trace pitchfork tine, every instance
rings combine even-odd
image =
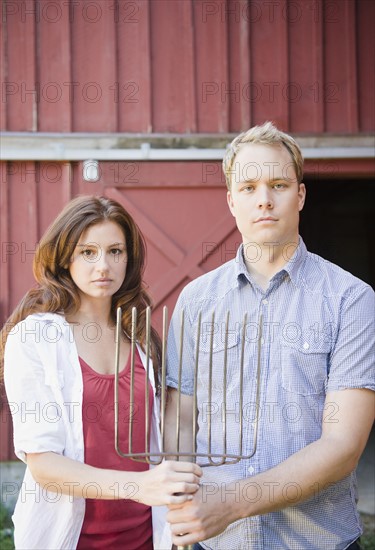
[[[196,348],[195,364],[194,373],[194,380],[193,403],[193,413],[192,440],[192,444],[193,453],[196,453],[197,417],[198,406],[197,401],[197,397],[198,373],[199,359],[199,355],[201,328],[201,320],[202,314],[200,310],[198,317]],[[196,462],[197,457],[195,454],[194,458],[194,462]]]
[[[209,352],[209,368],[208,391],[208,452],[208,459],[210,464],[213,465],[216,463],[212,460],[211,446],[212,440],[211,434],[212,436],[212,383],[213,361],[213,347],[214,331],[215,311],[212,312],[211,325],[210,343]]]
[[[161,452],[163,455],[164,451],[165,423],[166,399],[166,363],[167,341],[168,310],[166,305],[163,308],[163,317],[162,340],[162,347],[161,370],[161,407],[160,416],[161,446],[162,444]]]
[[[118,393],[118,385],[119,365],[119,361],[120,341],[122,312],[121,307],[117,307],[116,320],[115,343],[115,377],[114,400],[114,410],[115,432],[115,447],[116,451],[120,454],[118,439],[119,423],[119,406],[118,402],[119,398]]]
[[[150,361],[151,339],[151,308],[148,306],[146,309],[146,339],[145,343],[146,349],[146,366],[145,389],[145,450],[146,462],[150,464],[152,461],[149,455],[150,428],[149,415],[149,375]]]
[[[226,459],[227,449],[227,391],[227,365],[228,345],[229,323],[230,313],[228,310],[227,314],[225,328],[225,336],[224,359],[223,386],[224,389],[223,394],[223,456],[222,460],[220,464],[224,464]]]
[[[176,458],[178,462],[180,459],[179,452],[180,454],[180,428],[181,406],[181,384],[182,374],[183,352],[183,348],[184,326],[184,310],[182,310],[181,315],[180,340],[179,360],[178,381],[178,394],[177,407],[176,430],[176,446],[177,456]]]
[[[131,340],[131,347],[130,354],[131,352],[130,365],[130,392],[129,415],[129,440],[128,445],[130,455],[132,452],[133,426],[134,412],[134,380],[135,358],[136,335],[137,315],[137,310],[134,306],[132,309]]]

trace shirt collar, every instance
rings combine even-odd
[[[297,283],[300,276],[303,265],[307,256],[307,250],[302,238],[299,235],[299,242],[297,248],[292,256],[279,272],[275,274],[272,279],[276,280],[284,276],[287,274],[294,283]],[[251,277],[246,267],[243,254],[243,243],[238,248],[235,260],[235,266],[236,280],[238,284],[245,279],[251,283]],[[288,249],[286,246],[285,251],[286,258],[289,258]]]
[[[286,272],[294,283],[297,283],[299,278],[300,278],[301,272],[307,256],[307,251],[306,246],[301,237],[299,237],[299,242],[297,248],[292,256],[288,262],[286,263],[281,271]],[[288,256],[287,248],[286,250],[286,256]]]

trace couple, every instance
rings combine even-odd
[[[213,401],[220,407],[224,397],[220,379],[225,345],[221,327],[230,309],[230,336],[228,346],[228,410],[237,411],[240,350],[240,326],[245,314],[262,332],[259,387],[260,412],[257,437],[252,420],[244,422],[244,453],[250,453],[256,437],[258,447],[253,457],[237,464],[203,469],[188,462],[166,461],[154,468],[116,456],[113,440],[114,330],[116,308],[122,306],[122,336],[120,344],[120,423],[128,423],[127,406],[121,406],[121,395],[129,395],[131,308],[138,310],[135,374],[136,427],[134,452],[142,452],[145,436],[145,309],[151,302],[142,284],[145,250],[142,236],[129,214],[116,202],[102,197],[79,197],[69,203],[41,239],[33,262],[37,287],[28,292],[3,328],[5,384],[13,414],[15,453],[28,464],[14,516],[16,548],[168,550],[172,543],[221,550],[252,549],[296,549],[359,548],[360,522],[356,506],[355,469],[372,427],[374,404],[374,293],[370,287],[340,268],[307,251],[298,233],[299,213],[304,206],[303,161],[299,147],[293,139],[268,123],[240,134],[230,145],[223,162],[227,185],[227,201],[243,240],[235,259],[187,285],[178,300],[169,331],[167,380],[169,391],[166,420],[167,432],[174,433],[181,308],[185,311],[181,408],[181,450],[190,452],[193,405],[194,354],[199,311],[206,326],[214,309],[219,329],[214,331],[213,378]],[[161,341],[154,330],[151,337],[150,401],[151,451],[158,450],[158,385]],[[255,403],[257,351],[251,334],[245,340],[244,402]],[[208,381],[208,350],[201,346],[198,404],[205,399]],[[207,453],[207,425],[202,415],[198,416],[197,452]],[[213,451],[221,452],[221,417],[219,412],[213,416]],[[239,435],[235,413],[227,426],[230,447]],[[260,253],[254,258],[254,243]]]

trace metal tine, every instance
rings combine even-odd
[[[247,313],[244,313],[243,326],[241,340],[241,348],[240,371],[240,381],[239,402],[240,418],[239,441],[239,455],[242,456],[243,450],[243,390],[244,368],[244,355],[246,335]]]
[[[166,356],[167,352],[168,316],[168,311],[167,306],[163,306],[163,316],[162,339],[162,347],[161,370],[161,403],[160,420],[161,442],[161,455],[160,463],[165,452],[164,447],[165,425],[166,398]]]
[[[193,452],[181,452],[180,447],[181,409],[181,395],[184,341],[185,315],[184,309],[181,313],[177,408],[176,429],[176,459],[180,460],[180,456],[189,456],[196,462],[198,457],[208,460],[200,466],[218,466],[224,464],[232,464],[251,457],[256,453],[258,432],[261,366],[262,316],[260,316],[260,327],[258,341],[256,381],[256,413],[254,429],[254,442],[252,451],[250,455],[243,455],[243,418],[245,345],[246,337],[247,314],[244,315],[241,337],[239,395],[240,416],[239,437],[239,448],[236,454],[227,452],[227,408],[228,350],[230,311],[226,314],[223,374],[223,386],[224,390],[222,418],[223,424],[223,453],[212,453],[212,415],[213,354],[215,326],[215,309],[212,313],[211,320],[211,331],[209,347],[208,384],[208,422],[207,453],[197,453],[196,447],[198,404],[197,392],[198,388],[199,358],[202,323],[202,311],[198,315],[194,371],[193,420],[192,432],[193,442]],[[130,377],[129,430],[128,453],[123,453],[119,447],[119,369],[122,322],[122,313],[121,308],[117,309],[116,325],[115,382],[114,396],[115,406],[115,448],[119,455],[136,461],[159,465],[166,456],[164,448],[166,397],[166,367],[168,311],[165,305],[163,311],[163,324],[161,370],[161,422],[160,427],[162,439],[162,447],[159,453],[152,455],[149,448],[150,442],[150,429],[149,378],[151,347],[151,308],[146,308],[146,370],[145,393],[145,451],[141,453],[133,452],[134,393],[135,362],[137,323],[137,308],[132,308]]]
[[[119,385],[118,381],[119,375],[120,336],[121,332],[122,309],[118,306],[116,313],[116,319],[115,342],[115,374],[114,397],[114,411],[115,433],[115,448],[117,453],[121,454],[119,447],[119,397],[118,393]]]
[[[211,452],[211,430],[208,437],[209,443],[209,447],[208,452],[210,465],[219,466],[225,464],[231,464],[239,462],[240,457],[235,457],[227,454],[227,375],[228,349],[229,327],[230,313],[228,310],[227,312],[225,324],[224,347],[223,379],[223,408],[222,412],[223,434],[223,451],[221,455],[213,455]],[[208,407],[211,415],[212,409],[212,384],[209,383],[209,403]],[[212,380],[212,362],[213,346],[210,341],[210,377]],[[215,457],[219,456],[220,460],[213,460],[213,457]],[[211,332],[211,334],[211,340],[213,337]]]
[[[151,308],[148,306],[146,309],[146,339],[145,343],[146,349],[146,366],[145,389],[145,456],[146,462],[150,464],[152,461],[149,455],[150,428],[149,415],[149,376],[150,360],[151,338]]]
[[[261,313],[259,321],[259,332],[258,345],[257,364],[256,385],[257,383],[256,394],[256,415],[254,433],[254,444],[253,451],[251,455],[252,456],[255,454],[257,446],[257,441],[259,418],[259,412],[260,390],[260,385],[261,363],[261,348],[263,333],[263,316]]]
[[[212,318],[211,322],[212,326],[212,329],[210,337],[209,360],[209,371],[208,394],[208,457],[207,455],[208,460],[211,465],[215,465],[215,461],[212,458],[211,446],[212,440],[212,382],[213,360],[213,349],[214,329],[215,313],[215,309],[212,313]]]
[[[260,389],[261,360],[261,351],[263,328],[263,315],[261,314],[259,318],[259,332],[257,346],[257,360],[256,383],[256,410],[255,414],[253,448],[250,454],[242,457],[245,459],[249,459],[253,457],[256,451],[257,447],[258,426],[259,422],[259,411]],[[241,449],[241,456],[242,454],[242,447]]]
[[[129,454],[132,454],[133,429],[134,409],[134,379],[135,361],[136,339],[137,315],[137,310],[135,306],[132,309],[131,340],[131,347],[130,354],[131,352],[130,365],[130,381],[129,414],[129,437],[128,446]]]
[[[198,381],[199,353],[201,332],[201,325],[202,313],[200,310],[198,317],[196,347],[196,351],[194,373],[194,381],[193,404],[193,420],[192,447],[194,455],[194,461],[196,462],[197,457],[196,452],[196,447],[197,425],[197,414],[198,408],[197,397],[198,387],[197,389]]]
[[[180,428],[181,406],[181,384],[182,374],[183,352],[184,326],[184,310],[182,310],[181,315],[180,338],[179,362],[178,379],[178,396],[177,403],[176,434],[176,454],[177,452],[176,460],[179,461],[180,459]]]
[[[227,363],[228,345],[229,323],[230,316],[230,312],[228,310],[227,314],[225,328],[225,336],[224,359],[223,386],[224,390],[223,393],[223,418],[222,416],[223,424],[223,458],[220,464],[224,464],[226,459],[227,451],[227,391]]]

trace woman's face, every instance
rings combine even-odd
[[[110,299],[119,289],[124,281],[127,265],[127,257],[125,237],[121,227],[117,223],[110,221],[104,221],[89,227],[82,233],[71,258],[69,267],[70,275],[80,291],[81,299]]]

